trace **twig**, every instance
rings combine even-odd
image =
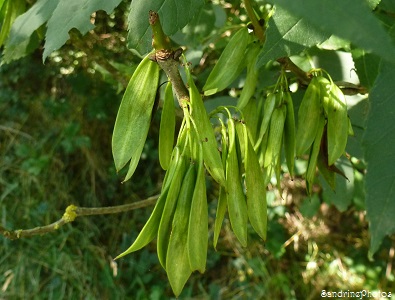
[[[17,129],[10,127],[2,125],[0,125],[0,130],[1,130],[16,134],[26,138],[30,140],[33,140],[33,138],[32,136]]]
[[[301,69],[295,64],[293,63],[289,57],[283,57],[276,60],[282,65],[285,70],[288,70],[295,74],[302,85],[307,86],[311,80],[311,79],[308,74]],[[368,90],[365,87],[361,86],[348,82],[340,81],[335,81],[337,82],[334,82],[342,91],[345,95],[368,94]]]
[[[175,93],[179,103],[182,108],[182,104],[185,100],[189,101],[189,93],[180,75],[178,67],[179,63],[178,58],[176,60],[175,56],[176,52],[174,51],[160,50],[161,51],[156,51],[155,56],[156,61],[161,68],[166,74],[172,84],[172,87]]]
[[[265,40],[265,31],[259,22],[259,21],[257,18],[253,8],[252,7],[250,0],[244,0],[244,5],[248,16],[254,28],[254,31],[258,39],[262,42],[266,41]]]
[[[182,79],[178,69],[179,63],[179,58],[182,53],[182,48],[175,49],[175,50],[171,48],[170,40],[164,33],[159,19],[159,15],[153,11],[149,11],[149,22],[151,26],[153,33],[152,44],[156,52],[149,58],[157,63],[160,67],[166,74],[169,80],[172,84],[173,91],[175,92],[177,98],[180,105],[180,107],[185,100],[189,101],[189,93]]]
[[[27,237],[31,237],[37,235],[42,235],[48,233],[53,232],[57,230],[62,226],[66,224],[74,221],[77,217],[97,215],[112,214],[133,210],[153,205],[155,204],[159,196],[160,195],[155,195],[144,200],[124,205],[105,207],[98,207],[92,208],[82,207],[78,207],[74,205],[69,205],[66,209],[61,219],[60,219],[55,222],[45,226],[36,227],[31,229],[8,230],[0,225],[0,234],[7,238],[12,240]]]
[[[288,57],[283,57],[276,60],[282,65],[285,70],[288,70],[295,74],[300,82],[302,84],[307,86],[311,80],[307,74],[306,72],[305,72],[292,62],[292,60]]]

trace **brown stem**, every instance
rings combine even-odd
[[[12,240],[27,237],[31,237],[36,235],[40,235],[56,231],[58,229],[62,226],[66,224],[74,221],[76,217],[87,216],[119,213],[146,207],[155,204],[159,196],[160,195],[155,195],[144,200],[124,205],[115,206],[107,207],[94,207],[96,208],[79,207],[72,205],[67,207],[64,214],[62,218],[48,225],[37,227],[31,229],[9,230],[1,226],[0,227],[0,234],[7,238]]]
[[[161,50],[155,52],[155,59],[158,64],[165,73],[172,84],[173,91],[174,91],[178,100],[180,106],[181,108],[183,100],[189,101],[189,93],[180,75],[178,67],[179,63],[178,58],[178,50],[174,51],[170,50]]]
[[[255,34],[261,42],[264,42],[265,40],[265,31],[259,22],[259,21],[257,18],[251,3],[250,0],[244,0],[244,5],[248,16],[254,28],[254,32]]]
[[[308,74],[301,69],[295,64],[293,63],[289,57],[283,57],[276,60],[279,62],[285,70],[288,70],[295,74],[302,85],[306,86],[310,83],[311,79]],[[353,83],[346,82],[340,81],[336,81],[338,82],[334,82],[342,91],[345,95],[367,94],[369,92],[368,91],[365,87],[353,84]]]
[[[290,58],[288,57],[283,57],[276,60],[279,62],[285,70],[288,70],[295,74],[298,78],[299,81],[304,85],[308,85],[311,79],[306,72],[305,72],[292,62]]]
[[[152,44],[155,50],[155,54],[151,55],[151,60],[156,61],[160,67],[166,74],[172,85],[173,90],[175,93],[181,107],[182,102],[186,100],[189,101],[189,94],[187,89],[180,75],[178,67],[179,65],[179,58],[183,52],[181,48],[175,50],[171,48],[170,40],[164,33],[159,19],[159,15],[153,11],[149,11],[149,22],[153,31]]]

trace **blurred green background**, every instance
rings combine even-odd
[[[111,155],[111,134],[124,87],[140,59],[125,47],[128,0],[124,1],[110,16],[100,11],[95,16],[96,29],[82,38],[78,32],[71,32],[71,40],[42,64],[42,49],[21,60],[0,67],[0,225],[10,229],[26,229],[51,223],[60,218],[69,204],[87,207],[120,205],[144,199],[159,193],[164,174],[159,165],[157,153],[160,107],[154,118],[139,166],[131,181],[121,184],[122,174],[116,174]],[[319,299],[322,291],[379,291],[395,293],[395,281],[393,268],[395,239],[386,238],[379,252],[369,261],[368,254],[369,244],[368,225],[364,209],[363,166],[353,171],[353,191],[350,202],[344,205],[337,201],[342,195],[330,195],[318,184],[312,197],[307,197],[301,175],[292,180],[284,173],[282,198],[273,185],[268,189],[269,219],[268,240],[264,244],[251,228],[248,248],[242,248],[235,239],[226,219],[216,252],[210,244],[206,274],[193,273],[179,299]],[[155,240],[147,247],[116,262],[111,259],[127,248],[133,241],[149,216],[153,206],[115,215],[83,217],[51,234],[12,241],[0,236],[0,299],[169,299],[173,297],[165,272],[157,261]],[[174,40],[183,45],[188,45],[187,57],[194,64],[197,84],[201,88],[214,60],[226,44],[219,36],[227,26],[244,19],[237,0],[207,4],[206,8],[193,24],[175,36]],[[215,183],[208,181],[211,238],[218,191]],[[224,92],[218,101],[228,100],[232,93]],[[266,85],[277,78],[267,77],[260,85]],[[301,174],[304,166],[301,160],[298,165]]]

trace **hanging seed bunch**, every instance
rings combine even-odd
[[[296,138],[296,154],[300,156],[307,152],[309,154],[308,165],[306,175],[307,191],[311,193],[317,166],[325,179],[332,188],[335,189],[335,173],[343,174],[334,164],[345,152],[348,136],[353,134],[351,124],[347,112],[347,108],[345,96],[339,87],[334,83],[329,75],[323,76],[323,70],[312,70],[310,72],[313,76],[308,86],[298,111],[298,122]]]

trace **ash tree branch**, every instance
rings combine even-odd
[[[159,16],[156,12],[150,11],[149,16],[149,21],[153,31],[153,40],[152,44],[156,52],[149,58],[157,62],[160,67],[165,72],[172,84],[173,89],[177,97],[180,104],[185,100],[189,101],[189,93],[182,79],[178,69],[179,63],[179,58],[182,53],[182,49],[172,49],[170,39],[164,34],[159,20]],[[73,222],[77,217],[108,214],[113,214],[132,210],[149,206],[155,204],[159,196],[157,195],[141,201],[124,205],[108,207],[98,207],[94,208],[80,207],[73,205],[68,205],[62,218],[48,225],[36,227],[31,229],[10,230],[0,226],[0,234],[7,238],[12,240],[46,234],[55,231],[64,225]],[[105,65],[108,69],[109,65]],[[109,71],[113,71],[110,67]]]
[[[0,226],[0,234],[7,238],[12,240],[46,234],[53,232],[57,230],[62,226],[69,223],[73,222],[77,217],[110,214],[114,214],[133,210],[153,205],[155,204],[159,196],[160,195],[156,195],[143,200],[128,204],[116,206],[104,207],[86,208],[88,207],[79,207],[74,205],[70,205],[66,208],[65,212],[62,217],[62,218],[48,225],[36,227],[31,229],[10,230]]]
[[[153,11],[149,11],[149,22],[153,32],[152,45],[155,51],[150,57],[151,60],[157,62],[160,67],[166,74],[172,85],[173,90],[175,93],[181,108],[184,101],[189,101],[189,93],[182,79],[178,69],[179,63],[179,58],[183,52],[182,48],[174,49],[171,47],[171,43],[169,37],[164,34],[159,18],[159,15]]]

